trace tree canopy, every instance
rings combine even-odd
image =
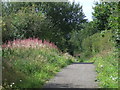
[[[9,40],[13,40],[18,38],[20,39],[32,37],[36,37],[41,39],[44,40],[48,40],[58,45],[58,47],[64,50],[69,45],[67,40],[70,39],[70,35],[69,33],[74,30],[81,30],[83,27],[83,23],[87,22],[86,21],[85,16],[82,9],[82,5],[81,7],[80,4],[76,4],[74,3],[70,4],[69,2],[62,3],[64,2],[56,3],[52,2],[48,3],[42,2],[25,2],[21,3],[15,2],[8,2],[6,3],[2,3],[3,9],[3,31],[4,36],[3,37],[3,42],[5,42]]]

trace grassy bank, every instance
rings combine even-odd
[[[118,58],[115,53],[114,51],[104,51],[96,55],[89,60],[92,62],[96,62],[94,63],[96,67],[96,71],[98,75],[97,78],[98,83],[99,81],[99,86],[102,88],[118,88]]]
[[[57,72],[62,68],[71,63],[74,59],[73,57],[68,54],[64,54],[59,51],[55,45],[46,41],[43,43],[42,44],[41,40],[35,39],[28,39],[26,40],[16,40],[7,44],[2,46],[3,48],[3,85],[4,88],[41,88],[45,82],[49,80],[50,78],[54,76],[56,72]]]
[[[111,31],[105,30],[107,31],[103,31],[99,33],[97,33],[83,40],[82,44],[83,48],[83,51],[81,56],[80,61],[87,62],[94,62],[94,63],[96,67],[96,71],[98,75],[97,80],[99,82],[99,86],[102,88],[118,88],[118,54],[116,52],[115,45],[114,41],[112,37],[113,37],[113,35],[112,31]]]

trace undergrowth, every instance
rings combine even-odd
[[[83,60],[83,62],[92,62],[94,63],[96,67],[96,71],[98,76],[97,77],[97,81],[99,82],[99,86],[102,88],[118,88],[118,54],[115,52],[117,52],[115,48],[115,43],[113,37],[112,39],[113,35],[113,34],[111,30],[105,30],[107,31],[103,31],[99,33],[97,33],[83,40],[83,43],[82,43],[84,51],[82,53],[80,60]]]
[[[108,51],[104,51],[98,54],[92,58],[89,60],[93,62],[96,62],[94,63],[96,67],[96,71],[98,75],[97,78],[98,83],[99,81],[99,86],[102,88],[118,88],[118,59],[115,53],[116,52]]]
[[[45,44],[41,42],[42,43],[37,43],[41,40],[29,39],[31,40],[16,40],[12,42],[9,42],[9,46],[8,44],[2,46],[4,47],[2,51],[3,51],[2,58],[3,56],[3,68],[2,66],[3,74],[3,88],[41,88],[45,83],[47,81],[56,74],[59,70],[67,65],[72,63],[74,59],[73,57],[68,54],[64,54],[59,51],[55,46],[56,45],[51,45],[54,47],[52,47],[49,45],[50,43]],[[24,46],[23,44],[24,42]],[[28,41],[30,42],[27,42]],[[33,46],[35,47],[32,47]]]

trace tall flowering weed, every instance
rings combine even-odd
[[[4,88],[41,88],[47,80],[48,80],[55,75],[56,71],[57,72],[62,68],[71,63],[74,59],[67,54],[65,55],[61,52],[60,51],[54,43],[50,43],[49,41],[45,41],[43,42],[37,38],[31,38],[22,40],[17,39],[13,41],[9,41],[5,44],[2,45],[2,64],[3,70],[2,68],[3,74],[2,72],[3,77],[2,78],[3,84],[2,84]]]
[[[55,44],[45,40],[44,41],[43,43],[42,40],[37,39],[39,38],[28,38],[30,39],[25,39],[23,40],[17,39],[13,41],[7,41],[9,42],[4,44],[3,43],[2,48],[17,48],[15,47],[20,48],[20,47],[31,48],[38,48],[43,47],[41,48],[46,47],[50,48],[48,47],[57,49],[57,46]]]

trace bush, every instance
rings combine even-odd
[[[115,44],[113,40],[115,39],[112,38],[113,34],[111,30],[108,31],[106,30],[104,31],[103,31],[99,33],[97,33],[83,40],[82,45],[83,51],[81,57],[82,55],[81,59],[84,59],[84,63],[85,62],[95,62],[94,63],[96,66],[96,71],[98,75],[97,78],[98,83],[99,81],[99,86],[102,88],[118,88],[118,56],[115,49]],[[90,59],[88,60],[85,61],[85,59]]]
[[[74,55],[79,54],[83,51],[82,45],[82,41],[86,38],[94,34],[95,32],[96,34],[96,30],[94,28],[94,24],[91,20],[91,22],[82,24],[81,26],[84,27],[80,30],[73,30],[70,34],[70,38],[69,42],[71,46],[71,47],[68,48],[72,51]]]
[[[3,87],[5,88],[9,87],[10,88],[38,88],[42,87],[43,84],[52,77],[53,77],[54,74],[60,70],[60,68],[64,67],[69,64],[73,62],[74,58],[71,56],[62,54],[58,49],[53,43],[48,43],[50,42],[44,41],[42,44],[41,40],[35,39],[28,39],[24,40],[15,40],[11,42],[7,42],[9,43],[7,44],[2,45],[3,49]]]
[[[93,56],[98,53],[104,50],[109,50],[113,48],[114,47],[114,43],[112,39],[113,33],[110,31],[106,31],[108,30],[104,31],[100,32],[102,33],[97,33],[91,36],[84,39],[82,43],[83,52],[81,53],[84,53],[84,56],[82,56],[88,58]]]
[[[99,81],[99,86],[102,88],[118,88],[118,59],[116,55],[117,55],[114,51],[110,51],[104,50],[106,51],[103,51],[92,58],[90,60],[91,62],[95,62],[96,67],[96,71],[98,75],[97,78],[98,83]]]
[[[29,7],[27,7],[21,8],[15,12],[13,13],[8,14],[10,15],[6,15],[2,17],[2,36],[3,34],[2,39],[3,43],[14,40],[15,39],[21,39],[32,38],[30,37],[34,38],[38,38],[43,40],[41,41],[48,40],[55,43],[55,44],[59,45],[60,48],[63,43],[64,43],[62,37],[63,39],[62,33],[61,33],[59,28],[52,23],[51,19],[47,18],[46,14],[41,11],[37,12],[35,11],[35,7],[33,6]],[[16,6],[15,2],[13,5],[15,4]]]

